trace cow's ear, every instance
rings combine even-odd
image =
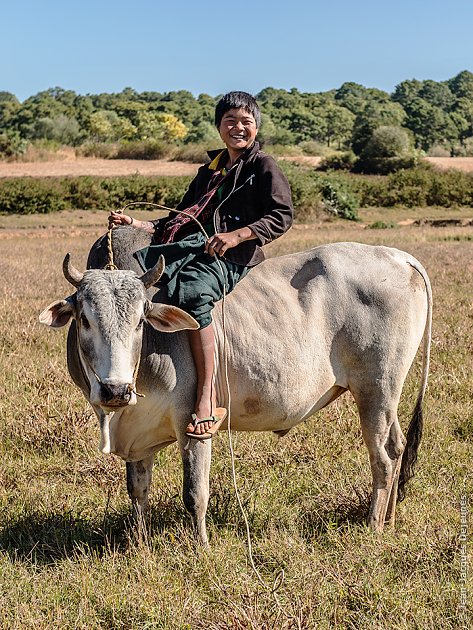
[[[74,298],[69,296],[66,300],[58,300],[50,304],[39,316],[40,323],[56,328],[62,327],[66,325],[74,315]]]
[[[169,305],[159,304],[148,302],[145,311],[146,321],[157,330],[163,332],[174,332],[187,329],[195,330],[200,327],[195,319],[180,308]]]

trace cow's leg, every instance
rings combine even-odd
[[[388,510],[388,503],[392,506],[388,517],[392,520],[395,504],[400,462],[404,448],[404,442],[397,418],[397,409],[398,399],[386,402],[385,396],[381,394],[377,396],[355,395],[360,415],[363,437],[368,449],[373,481],[373,486],[371,502],[368,518],[368,525],[373,531],[382,532]],[[392,504],[390,500],[392,495]]]
[[[136,519],[141,523],[148,503],[148,495],[152,477],[152,471],[154,454],[144,459],[136,462],[126,462],[127,482],[127,488],[130,499],[132,503],[133,513]]]
[[[190,512],[196,534],[198,539],[204,546],[208,546],[208,540],[206,528],[206,514],[209,497],[209,475],[211,459],[211,439],[203,441],[194,440],[183,436],[180,446],[181,455],[183,463],[183,499],[186,509]]]

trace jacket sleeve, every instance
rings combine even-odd
[[[263,245],[281,236],[292,226],[294,214],[289,183],[274,159],[268,155],[263,155],[260,161],[258,172],[258,208],[260,217],[248,225],[258,238],[259,244]]]

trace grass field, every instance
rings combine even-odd
[[[0,295],[0,366],[2,399],[0,414],[0,628],[122,629],[135,628],[277,629],[282,628],[452,629],[472,627],[471,560],[466,581],[463,576],[466,548],[470,551],[473,521],[466,522],[460,506],[473,501],[473,407],[472,390],[473,308],[472,304],[473,228],[398,227],[382,230],[364,229],[361,225],[333,222],[298,227],[268,248],[272,256],[332,241],[351,240],[392,245],[413,253],[428,269],[434,289],[434,322],[431,372],[425,407],[425,428],[416,474],[398,511],[397,527],[379,536],[369,533],[362,522],[368,506],[370,471],[354,404],[347,394],[281,440],[270,434],[239,434],[236,439],[236,464],[239,488],[249,516],[256,564],[268,587],[262,588],[249,565],[243,522],[233,493],[227,437],[223,434],[215,440],[208,519],[212,545],[208,553],[195,546],[180,495],[181,473],[177,447],[171,447],[156,456],[147,536],[137,535],[130,526],[124,462],[98,453],[99,433],[95,418],[69,378],[65,365],[65,330],[54,332],[37,324],[38,313],[50,302],[72,293],[61,272],[62,256],[70,250],[76,266],[83,269],[88,249],[105,227],[105,213],[76,212],[38,217],[0,217],[1,276]],[[400,409],[401,424],[405,428],[413,408],[420,376],[420,356],[406,383]],[[361,215],[367,224],[387,216],[373,210]],[[277,591],[278,605],[270,589],[282,569],[285,576]]]

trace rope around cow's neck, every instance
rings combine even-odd
[[[214,254],[224,280],[223,287],[223,296],[221,305],[222,313],[222,319],[224,370],[225,383],[227,390],[228,406],[227,427],[232,473],[232,478],[235,494],[245,524],[249,562],[259,582],[265,590],[270,591],[278,608],[287,619],[291,619],[296,622],[297,628],[301,628],[300,619],[295,615],[288,614],[279,601],[276,593],[283,585],[285,578],[285,573],[282,568],[274,578],[272,587],[269,587],[262,577],[255,564],[253,556],[251,534],[248,518],[239,493],[236,474],[234,450],[231,429],[231,395],[228,372],[227,340],[225,314],[225,307],[226,291],[225,276],[221,262],[216,254]],[[196,217],[184,210],[173,209],[153,202],[130,202],[117,211],[119,215],[132,206],[145,205],[172,212],[184,214],[193,219],[207,240],[209,236],[203,226]],[[115,226],[111,226],[107,232],[108,263],[104,268],[108,270],[118,270],[114,263],[112,233]]]

